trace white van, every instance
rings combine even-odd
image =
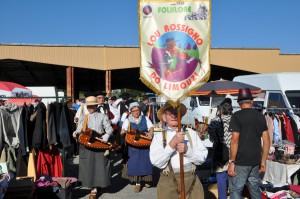
[[[197,121],[200,122],[209,123],[211,119],[215,117],[216,115],[217,110],[217,106],[223,101],[225,97],[217,97],[197,96],[191,96],[182,102],[187,108],[187,113],[183,117],[181,121],[182,124],[185,125],[195,128],[196,122],[195,120],[199,120]]]
[[[261,107],[263,112],[268,111],[288,111],[293,114],[293,117],[299,129],[300,129],[300,122],[299,118],[300,112],[300,72],[284,72],[282,73],[278,73],[260,74],[239,76],[235,77],[232,81],[236,81],[249,84],[255,86],[260,87],[263,92],[260,94],[258,94],[254,100],[254,107]],[[237,106],[237,102],[233,100],[233,106]]]

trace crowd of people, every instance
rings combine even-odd
[[[149,99],[145,96],[141,102],[135,102],[126,92],[119,99],[114,96],[106,98],[106,92],[86,93],[83,101],[76,100],[74,104],[70,103],[68,107],[74,111],[74,122],[76,129],[73,134],[73,138],[77,139],[80,134],[85,132],[87,128],[92,129],[100,137],[100,141],[104,143],[114,143],[114,150],[122,153],[123,163],[122,177],[135,183],[134,192],[139,192],[144,188],[151,187],[154,166],[161,170],[159,181],[157,187],[157,198],[175,198],[180,196],[180,168],[179,155],[183,154],[184,181],[187,198],[204,198],[204,192],[201,182],[195,173],[196,166],[204,163],[207,159],[208,151],[198,133],[192,129],[178,129],[178,113],[182,118],[186,113],[187,108],[181,103],[176,109],[168,102],[159,107],[155,117],[162,123],[162,128],[156,130],[151,119]],[[259,174],[265,171],[267,157],[270,145],[266,122],[263,115],[252,109],[253,98],[249,89],[241,89],[238,96],[238,101],[241,107],[240,111],[232,113],[231,100],[226,98],[219,106],[217,115],[210,123],[208,129],[209,138],[213,145],[212,169],[216,174],[219,199],[227,198],[230,190],[230,198],[241,198],[243,187],[247,185],[252,198],[260,198],[260,193],[258,185]],[[89,187],[91,191],[89,198],[93,199],[98,197],[102,189],[111,185],[111,158],[109,149],[96,149],[79,144],[79,179],[84,187]],[[152,142],[147,146],[138,146],[127,143],[126,136],[135,132],[134,140],[138,142],[141,137]],[[261,147],[261,138],[263,142]]]
[[[122,177],[135,183],[134,192],[139,192],[144,188],[151,187],[154,166],[161,170],[160,177],[157,187],[157,198],[175,198],[180,196],[180,170],[179,155],[183,154],[184,181],[187,198],[204,198],[204,192],[200,180],[195,174],[196,165],[201,165],[206,161],[208,152],[199,133],[193,130],[178,129],[178,112],[182,118],[186,113],[186,107],[181,103],[176,110],[167,102],[154,111],[154,103],[146,96],[139,102],[134,101],[127,92],[118,97],[114,96],[107,97],[105,92],[85,93],[85,99],[75,101],[67,100],[66,104],[69,109],[69,115],[74,121],[72,126],[74,140],[78,139],[78,136],[89,128],[99,136],[102,143],[114,142],[114,150],[122,153],[123,164]],[[222,199],[227,198],[230,190],[230,198],[240,198],[245,184],[248,186],[251,198],[260,198],[259,179],[259,174],[265,172],[267,156],[270,148],[270,139],[265,118],[262,114],[252,108],[253,98],[249,89],[240,89],[237,100],[242,110],[233,113],[231,100],[227,98],[219,105],[217,115],[210,123],[207,130],[210,140],[213,144],[212,169],[216,175],[218,190],[218,197]],[[102,189],[111,185],[111,172],[110,149],[97,149],[81,145],[75,142],[72,153],[79,154],[79,179],[84,187],[91,188],[90,199],[97,198]],[[135,132],[134,141],[138,141],[141,137],[152,142],[146,146],[131,145],[125,138]],[[154,123],[158,120],[163,128],[154,130]],[[38,107],[41,102],[37,99],[34,107]]]

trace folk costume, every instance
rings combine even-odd
[[[111,183],[111,167],[110,163],[109,154],[107,155],[105,150],[87,148],[80,144],[79,153],[79,179],[81,180],[84,187],[108,187]],[[99,133],[103,133],[105,131],[106,134],[102,136],[103,141],[107,141],[110,135],[112,134],[113,130],[110,124],[108,117],[101,113],[95,112],[87,114],[88,118],[87,123],[87,127]],[[76,131],[79,134],[82,130],[84,126],[84,115],[82,115],[79,121]],[[95,98],[94,96],[90,98]],[[88,102],[86,104],[88,107]]]
[[[173,149],[169,144],[172,139],[177,133],[177,129],[171,128],[167,123],[163,132],[156,132],[153,138],[150,148],[150,159],[153,165],[162,170],[159,181],[157,187],[157,199],[172,198],[178,198],[180,195],[180,169],[179,154],[176,148]],[[196,132],[189,128],[189,131],[185,133],[184,142],[186,143],[188,148],[186,152],[183,156],[185,191],[186,198],[194,199],[195,198],[204,198],[203,188],[198,177],[195,174],[195,165],[200,165],[205,162],[208,152],[206,148],[203,144]],[[171,108],[170,104],[166,103],[158,112],[158,117],[162,122],[162,115],[166,109]],[[186,107],[181,103],[181,111],[182,117],[186,111]]]
[[[153,166],[150,161],[149,152],[149,148],[145,147],[137,147],[129,145],[126,142],[128,149],[128,157],[127,164],[125,164],[123,169],[122,176],[124,178],[126,178],[133,182],[135,182],[140,186],[140,182],[142,181],[149,185],[148,183],[152,181]],[[153,125],[147,116],[141,115],[140,114],[138,118],[134,118],[131,113],[123,124],[122,128],[126,133],[130,125],[130,129],[137,130],[140,132],[149,132]],[[139,108],[139,104],[136,102],[130,104],[130,111],[134,105]],[[140,190],[134,190],[137,192],[141,191]]]

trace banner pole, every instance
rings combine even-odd
[[[185,191],[184,174],[183,157],[183,153],[181,153],[179,154],[180,164],[180,176],[181,192],[181,197],[179,198],[184,199],[185,199]],[[178,127],[178,132],[181,132],[181,121],[180,106],[177,107],[177,111]]]

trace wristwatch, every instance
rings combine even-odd
[[[237,162],[234,160],[229,160],[228,162],[229,164]]]

